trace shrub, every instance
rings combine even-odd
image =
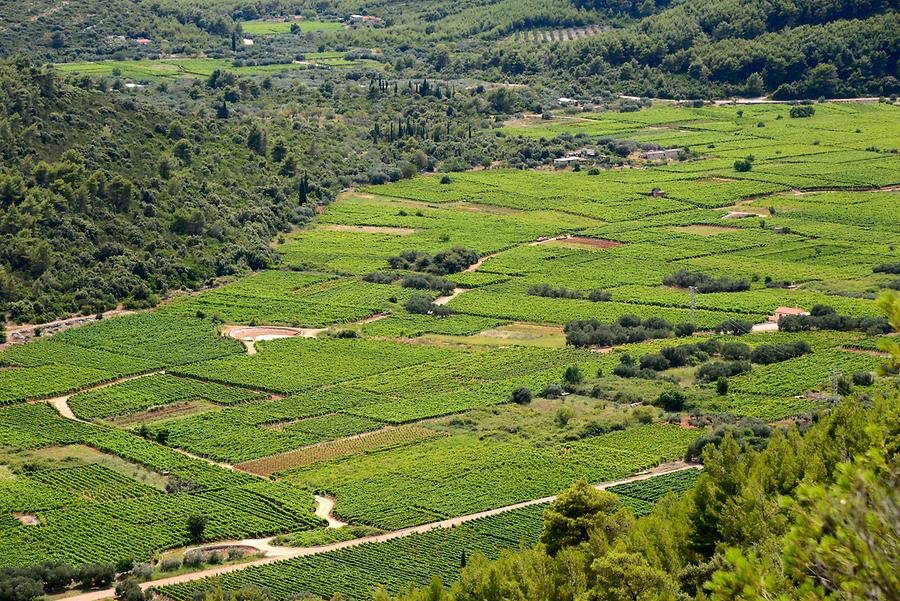
[[[674,330],[676,337],[687,337],[693,335],[696,329],[694,324],[687,322],[674,325]]]
[[[748,160],[744,159],[739,159],[734,162],[734,167],[735,171],[740,172],[749,172],[752,168],[752,162]]]
[[[76,572],[74,579],[81,584],[82,588],[97,588],[107,586],[114,580],[116,572],[116,567],[112,564],[84,564]]]
[[[407,301],[404,306],[408,312],[418,314],[428,314],[434,306],[433,303],[433,298],[429,295],[421,294],[417,294],[410,297]]]
[[[153,569],[152,564],[145,562],[135,562],[130,571],[132,576],[140,580],[144,580],[148,579],[152,575]]]
[[[745,360],[750,359],[751,353],[751,349],[747,344],[734,342],[729,342],[722,345],[720,353],[724,359],[731,360]]]
[[[609,292],[601,289],[595,288],[590,291],[588,295],[588,300],[595,302],[604,302],[612,300],[612,294]]]
[[[877,265],[873,267],[873,273],[900,274],[900,262],[896,263],[889,263]]]
[[[570,407],[566,406],[562,406],[557,408],[554,418],[557,424],[561,427],[565,427],[574,415],[574,410]]]
[[[563,376],[565,381],[571,384],[577,384],[581,382],[583,378],[580,368],[576,365],[571,365],[566,368]]]
[[[128,578],[117,583],[115,587],[115,598],[119,601],[144,601],[146,597],[140,586],[134,578]]]
[[[725,396],[728,392],[729,386],[729,382],[727,378],[721,375],[716,382],[716,391],[719,396]]]
[[[641,424],[648,424],[652,422],[656,414],[656,410],[651,407],[644,405],[633,408],[632,415],[637,422]]]
[[[642,369],[650,369],[656,371],[662,371],[670,367],[670,362],[661,354],[649,354],[641,357],[639,361],[640,367]]]
[[[200,514],[193,514],[188,517],[187,522],[187,529],[191,539],[197,542],[203,540],[204,533],[208,520],[207,516]]]
[[[411,288],[423,290],[434,290],[443,293],[449,293],[455,288],[454,284],[442,277],[430,274],[414,274],[402,278],[400,285],[405,288]]]
[[[661,407],[668,412],[678,412],[683,410],[687,399],[681,391],[674,389],[665,389],[659,396],[655,404]]]
[[[554,399],[559,398],[563,395],[563,390],[559,384],[554,383],[546,386],[541,393],[540,396],[547,399]]]
[[[721,377],[729,377],[743,373],[751,370],[751,364],[747,361],[733,361],[729,362],[715,361],[700,366],[697,371],[697,378],[700,382],[707,383],[717,380]]]
[[[400,278],[400,275],[392,272],[377,272],[373,273],[370,273],[363,276],[363,281],[371,283],[384,284],[390,284]]]
[[[444,174],[440,179],[440,183],[443,185],[448,185],[452,183],[452,178],[448,175]]]
[[[180,568],[182,564],[181,560],[176,557],[171,557],[164,559],[160,562],[159,566],[162,571],[174,571]]]
[[[524,405],[530,403],[532,399],[532,392],[529,388],[524,386],[520,386],[514,390],[511,394],[510,400],[517,404]]]
[[[800,106],[795,106],[790,109],[789,114],[790,118],[809,118],[815,114],[815,107],[808,105],[802,105]]]
[[[536,285],[530,286],[527,292],[530,295],[544,297],[578,299],[583,297],[582,292],[577,290],[569,290],[564,287],[554,288],[547,284]]]
[[[716,333],[738,336],[747,334],[752,331],[752,325],[749,321],[738,319],[727,319],[719,324],[716,328]]]
[[[875,379],[873,374],[869,372],[855,372],[852,376],[852,381],[854,385],[861,386],[870,386],[874,383]]]

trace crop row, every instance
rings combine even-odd
[[[211,382],[206,382],[164,374],[156,374],[134,379],[74,395],[68,402],[75,414],[83,419],[91,419],[129,414],[160,406],[197,399],[202,399],[221,404],[234,404],[264,398],[268,395],[243,388],[231,387]]]

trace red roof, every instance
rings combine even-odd
[[[808,313],[800,308],[794,307],[779,307],[775,310],[775,314],[788,315],[803,315]]]

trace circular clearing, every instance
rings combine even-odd
[[[242,327],[231,329],[228,333],[228,335],[239,340],[246,341],[273,340],[272,339],[292,337],[302,335],[306,332],[300,328],[269,326],[267,327]]]

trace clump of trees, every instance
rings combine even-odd
[[[750,360],[754,363],[765,365],[785,361],[789,359],[795,358],[811,352],[809,345],[804,341],[793,342],[777,344],[763,344],[756,347],[750,355]]]
[[[426,252],[415,250],[402,251],[399,256],[392,256],[387,260],[392,269],[398,269],[429,273],[437,275],[446,275],[459,272],[476,263],[479,257],[477,251],[458,246],[432,255]]]
[[[403,277],[400,281],[401,287],[425,290],[434,290],[445,294],[451,292],[456,286],[451,282],[442,277],[431,274],[414,274]]]
[[[752,367],[750,362],[745,360],[738,360],[734,361],[714,361],[701,365],[696,372],[696,377],[699,382],[706,383],[719,380],[721,378],[726,378],[750,371]]]
[[[405,309],[410,313],[431,315],[437,317],[443,317],[453,315],[453,310],[449,307],[445,305],[438,305],[434,303],[434,299],[430,295],[422,294],[416,294],[409,298],[404,305]]]
[[[672,337],[675,327],[663,318],[653,317],[643,320],[636,315],[626,314],[610,324],[605,324],[596,319],[569,321],[564,327],[567,344],[579,347],[599,345],[604,346],[634,342],[640,342],[650,339],[665,338]]]
[[[815,113],[815,107],[811,105],[797,105],[799,106],[794,106],[790,109],[789,114],[791,118],[807,118],[812,117]]]
[[[581,290],[571,290],[564,287],[555,288],[548,284],[537,284],[529,287],[527,291],[528,295],[555,298],[578,299],[586,298],[593,302],[606,302],[612,300],[612,295],[610,292],[597,288],[591,290],[585,295]]]
[[[888,333],[892,329],[887,319],[883,317],[856,317],[838,314],[831,306],[818,304],[812,307],[809,315],[785,315],[779,321],[779,330],[789,332],[794,332],[812,330],[862,331],[872,336]]]
[[[725,292],[735,292],[750,290],[750,283],[745,279],[736,279],[725,276],[716,279],[700,272],[694,272],[683,269],[664,277],[663,282],[666,285],[684,288],[695,287],[697,291],[702,293]]]
[[[900,274],[900,262],[896,263],[886,263],[877,265],[873,267],[873,273]]]
[[[716,326],[715,331],[720,334],[736,336],[740,336],[748,334],[752,331],[753,324],[746,320],[734,318],[724,320]]]
[[[76,568],[66,562],[46,561],[31,567],[14,567],[0,568],[0,601],[31,601],[44,595],[59,593],[74,584],[85,589],[105,587],[112,583],[116,575],[116,566],[112,564],[85,564]]]
[[[536,296],[556,298],[579,299],[583,297],[583,293],[578,290],[570,290],[564,287],[555,288],[547,284],[539,284],[530,286],[527,291],[528,295]]]

